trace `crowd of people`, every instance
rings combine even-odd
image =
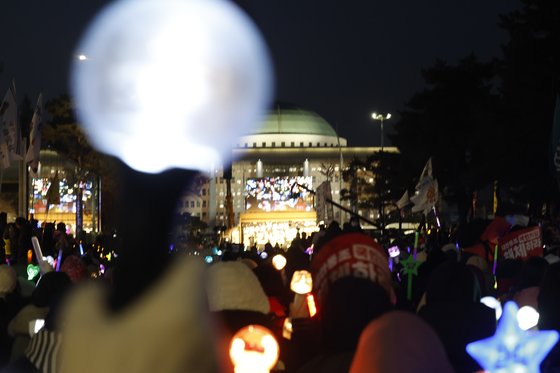
[[[228,355],[231,339],[244,326],[259,325],[271,331],[280,345],[279,359],[271,371],[280,372],[476,372],[484,369],[466,351],[466,344],[493,336],[497,326],[496,311],[480,302],[482,297],[493,296],[503,304],[513,300],[519,307],[531,306],[541,314],[535,329],[560,331],[560,261],[557,250],[560,240],[554,222],[540,225],[542,252],[525,257],[506,258],[497,251],[479,249],[494,246],[507,234],[526,227],[519,227],[514,220],[498,215],[492,222],[478,223],[452,232],[439,227],[391,239],[374,239],[354,221],[341,227],[336,221],[322,227],[312,235],[298,235],[286,250],[269,244],[262,248],[244,248],[222,245],[219,257],[210,264],[204,263],[199,256],[173,251],[169,253],[173,263],[156,285],[113,317],[109,307],[102,308],[105,292],[120,278],[111,274],[119,268],[118,248],[108,250],[101,238],[89,243],[68,234],[63,223],[38,225],[21,217],[8,225],[5,214],[0,214],[0,230],[4,232],[0,255],[3,263],[0,268],[0,372],[108,371],[166,371],[227,372],[235,370]],[[31,243],[32,236],[38,237],[44,257],[52,256],[56,261],[33,278],[27,268],[39,263]],[[312,297],[295,292],[290,286],[295,273],[308,270],[312,279]],[[541,363],[541,372],[560,372],[560,347],[556,346]],[[280,254],[286,259],[285,267],[278,266],[273,259]],[[87,290],[89,283],[102,284],[102,290]],[[143,276],[140,270],[127,276]],[[414,275],[407,267],[412,262]]]

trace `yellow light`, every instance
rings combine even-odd
[[[283,329],[282,334],[284,338],[290,340],[293,332],[293,327],[292,323],[291,318],[287,317],[284,322],[283,325]]]
[[[249,325],[238,331],[233,337],[230,346],[230,357],[234,365],[236,373],[268,373],[275,365],[279,356],[279,345],[271,331],[264,327],[257,325]]]
[[[295,271],[292,278],[290,285],[290,289],[295,293],[304,295],[310,293],[312,290],[313,283],[312,282],[312,276],[308,271],[304,270]]]
[[[280,254],[276,254],[272,259],[272,263],[275,268],[280,271],[281,270],[285,267],[287,263],[287,259],[282,255]]]
[[[317,311],[316,305],[315,303],[313,294],[308,294],[307,297],[307,303],[310,317],[314,317],[316,315]]]

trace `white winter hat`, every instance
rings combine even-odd
[[[239,262],[220,262],[213,265],[209,268],[208,274],[207,291],[210,311],[240,310],[247,311],[254,311],[266,314],[270,312],[270,307],[268,299],[258,279],[251,269],[246,264]]]

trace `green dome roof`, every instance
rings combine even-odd
[[[336,132],[328,122],[316,113],[292,106],[277,104],[264,121],[261,126],[253,131],[252,135],[267,134],[307,134],[327,136],[337,136]]]

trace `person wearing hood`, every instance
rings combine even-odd
[[[428,371],[443,373],[451,373],[455,371],[448,360],[443,346],[437,335],[427,323],[414,314],[402,311],[394,311],[385,314],[369,323],[361,335],[356,352],[351,364],[349,373],[369,373],[373,372],[396,373],[422,373]]]
[[[318,254],[314,258],[312,264],[313,286],[318,308],[317,320],[321,344],[321,353],[303,366],[299,372],[348,372],[360,335],[368,323],[392,309],[396,301],[396,297],[392,287],[391,277],[388,265],[388,258],[385,250],[370,237],[362,233],[351,232],[342,234],[325,243]]]
[[[495,332],[496,322],[494,310],[480,303],[480,287],[476,275],[465,264],[448,261],[438,266],[432,273],[429,279],[425,294],[426,304],[420,308],[418,313],[434,330],[443,343],[449,360],[457,372],[469,373],[481,369],[478,365],[467,353],[465,348],[468,343],[489,337]]]

